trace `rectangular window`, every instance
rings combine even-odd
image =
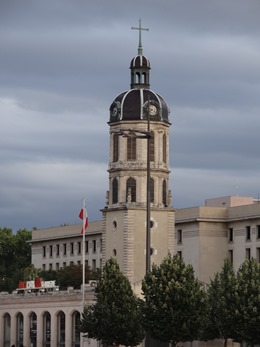
[[[260,225],[258,225],[256,226],[257,230],[257,238],[260,239]]]
[[[66,255],[67,251],[67,245],[65,244],[63,244],[63,254]]]
[[[81,242],[78,242],[78,253],[80,256],[81,252]]]
[[[228,253],[228,257],[232,265],[233,263],[233,250],[229,250]]]
[[[42,270],[45,271],[46,269],[46,265],[44,264],[42,264]]]
[[[73,255],[74,253],[74,243],[70,243],[70,254]]]
[[[53,247],[51,244],[49,247],[49,256],[52,257],[53,255]]]
[[[246,239],[247,241],[251,240],[251,227],[250,226],[246,226]]]
[[[59,269],[59,263],[56,263],[56,271],[60,270]]]
[[[60,254],[60,247],[58,243],[56,246],[56,255],[59,256]]]
[[[96,240],[93,240],[93,253],[96,253]]]
[[[42,251],[43,257],[46,257],[46,246],[43,246]]]
[[[234,234],[233,236],[234,232],[233,234],[233,228],[229,228],[228,233],[228,240],[229,242],[233,242],[233,238]]]
[[[95,271],[96,269],[96,259],[93,259],[92,262],[92,270]]]
[[[52,270],[52,263],[50,263],[49,266],[49,270]]]
[[[80,266],[81,265],[81,261],[77,261],[77,265]]]
[[[259,263],[260,263],[260,247],[257,247],[256,250],[256,258]]]
[[[136,138],[134,137],[128,137],[127,140],[127,160],[136,160]]]
[[[70,264],[71,266],[75,264],[74,263],[73,261],[70,261]]]
[[[250,248],[246,248],[246,257],[247,259],[251,259],[251,249]]]
[[[87,269],[89,265],[88,264],[88,260],[85,260],[85,265]]]
[[[119,135],[115,134],[113,137],[113,162],[117,162],[119,157]]]
[[[88,241],[85,241],[85,252],[88,253],[89,251],[89,245]]]
[[[177,243],[180,244],[182,243],[182,230],[178,229],[180,230],[177,230]]]
[[[67,267],[66,266],[66,262],[63,262],[63,268]]]

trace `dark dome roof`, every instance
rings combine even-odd
[[[151,69],[150,68],[150,63],[149,59],[142,55],[138,55],[136,56],[132,59],[130,64],[130,68],[141,68],[143,67]]]
[[[155,106],[153,114],[152,115],[150,111],[150,120],[163,121],[169,123],[169,110],[167,105],[164,99],[158,94],[154,92],[149,89],[131,89],[122,93],[115,98],[110,107],[110,122],[115,122],[123,120],[134,120],[132,121],[147,119],[147,115],[148,103]]]

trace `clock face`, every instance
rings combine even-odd
[[[150,104],[149,107],[149,113],[151,116],[155,116],[156,115],[158,111],[156,106],[152,104]]]
[[[112,116],[115,117],[116,117],[118,113],[118,109],[117,106],[114,106],[112,110]]]

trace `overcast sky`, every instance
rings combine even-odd
[[[14,230],[35,227],[39,228],[79,223],[78,214],[85,195],[90,222],[101,219],[100,211],[105,205],[105,198],[108,188],[109,106],[118,94],[130,88],[129,62],[137,54],[138,32],[130,29],[142,18],[142,25],[150,29],[142,35],[143,52],[151,62],[150,88],[165,98],[171,110],[170,151],[170,187],[173,197],[173,206],[177,208],[203,205],[206,198],[232,195],[259,197],[260,191],[259,177],[260,171],[259,148],[260,114],[260,0],[133,0],[129,1],[117,0],[0,0],[0,227],[8,227]]]

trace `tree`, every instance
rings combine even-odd
[[[73,286],[74,288],[78,289],[81,287],[82,281],[82,265],[77,265],[73,264],[60,269],[57,273],[57,282],[61,289],[65,289],[69,286]],[[87,265],[85,268],[85,278],[86,282],[90,279],[92,279],[92,274],[90,269]]]
[[[211,282],[208,289],[207,311],[202,338],[205,340],[211,340],[220,338],[224,340],[224,346],[227,346],[227,341],[230,337],[234,339],[237,335],[237,320],[235,315],[236,305],[236,289],[237,285],[236,276],[230,261],[226,260],[221,272],[216,274],[214,278]]]
[[[146,330],[152,337],[161,341],[169,342],[173,346],[182,341],[192,341],[198,338],[202,323],[202,317],[205,311],[206,297],[204,290],[194,275],[194,271],[191,265],[185,265],[184,261],[177,255],[173,256],[169,255],[163,261],[160,266],[152,265],[152,271],[147,273],[142,283],[142,288],[144,296],[144,300],[142,305],[144,326]]]
[[[237,302],[236,317],[239,327],[239,332],[238,336],[240,341],[245,341],[249,344],[253,345],[256,344],[260,344],[260,264],[253,257],[252,259],[248,259],[242,264],[238,270],[237,275]]]
[[[17,288],[18,282],[20,278],[21,272],[22,269],[30,265],[31,260],[31,256],[30,245],[28,242],[31,238],[31,232],[25,229],[23,230],[18,230],[16,234],[13,234],[11,229],[7,228],[0,228],[0,291],[11,291]]]
[[[86,334],[89,338],[93,338],[101,342],[106,345],[113,345],[136,346],[144,339],[144,332],[141,323],[141,314],[139,301],[134,295],[129,281],[120,270],[117,261],[111,258],[106,263],[101,274],[101,278],[95,290],[97,300],[95,304],[84,307],[83,317],[81,323],[81,331]]]

